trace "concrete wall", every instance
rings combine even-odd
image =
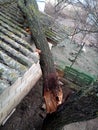
[[[35,64],[33,64],[31,68],[25,73],[23,77],[19,77],[15,83],[4,91],[0,96],[0,126],[2,123],[9,114],[20,102],[28,93],[38,80],[41,76],[42,75],[39,63]]]

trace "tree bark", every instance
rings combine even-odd
[[[55,72],[54,61],[53,63],[52,55],[49,48],[48,43],[43,32],[43,29],[38,17],[39,17],[39,13],[37,5],[35,1],[36,0],[27,0],[29,1],[24,0],[20,0],[19,3],[19,8],[20,6],[22,10],[27,19],[29,25],[31,30],[33,39],[35,44],[37,48],[37,49],[41,50],[40,59],[42,69],[43,75],[44,76],[46,77],[47,75],[47,73],[51,73]],[[46,70],[47,68],[47,72]]]
[[[39,13],[37,5],[35,1],[36,0],[19,0],[19,6],[24,14],[27,20],[30,27],[35,44],[37,48],[41,50],[40,57],[40,63],[43,75],[43,79],[44,95],[45,100],[48,114],[44,121],[42,130],[61,130],[64,125],[67,124],[74,122],[86,120],[94,118],[98,116],[98,83],[94,86],[88,86],[82,87],[80,91],[76,93],[73,94],[67,101],[62,104],[62,90],[59,84],[58,83],[58,78],[56,72],[56,71],[52,57],[52,55],[49,49],[49,47],[47,41],[43,32],[42,26],[39,19]]]
[[[41,25],[39,17],[40,17],[40,14],[38,10],[37,4],[35,0],[19,0],[18,3],[20,8],[24,14],[26,18],[32,34],[32,37],[37,48],[37,49],[41,50],[40,57],[40,63],[43,75],[43,93],[46,104],[47,111],[48,113],[52,113],[52,112],[56,111],[58,105],[62,103],[62,90],[60,84],[59,86],[58,78],[54,64],[54,63],[51,52],[49,48],[48,43],[46,39],[45,35],[43,31],[42,25]]]
[[[51,114],[48,114],[44,120],[44,121],[43,125],[42,130],[62,130],[62,129],[64,126],[65,125],[75,122],[83,121],[91,119],[98,117],[98,97],[95,95],[91,95],[85,96],[87,95],[83,96],[84,95],[80,96],[78,96],[82,94],[78,93],[77,94],[73,94],[73,96],[69,97],[71,98],[66,101],[68,102],[66,102],[60,106],[56,112]]]

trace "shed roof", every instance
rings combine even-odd
[[[17,3],[13,2],[13,3],[0,6],[0,94],[7,88],[13,84],[18,78],[19,77],[23,76],[23,75],[32,65],[34,63],[38,61],[38,58],[33,50],[34,49],[33,46],[29,45],[31,44],[25,40],[23,40],[29,37],[29,35],[23,28],[23,19],[22,15],[20,11],[17,7]]]
[[[19,8],[17,6],[17,0],[0,0],[0,94],[7,88],[13,84],[18,78],[18,77],[22,77],[25,72],[30,68],[33,63],[37,63],[37,62],[39,59],[36,53],[33,51],[35,47],[33,43],[32,46],[29,41],[30,41],[30,34],[29,34],[25,31],[24,26],[27,26],[27,24],[24,24],[24,20],[23,15]],[[52,41],[53,42],[57,43],[64,39],[66,36],[67,38],[65,31],[66,32],[64,28],[60,26],[59,25],[56,21],[56,24],[53,19],[49,16],[45,14],[41,14],[40,19],[43,25],[45,32],[46,37]],[[5,1],[6,3],[6,4],[4,3]]]

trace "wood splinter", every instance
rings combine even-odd
[[[63,94],[62,89],[58,81],[58,77],[53,73],[49,74],[49,75],[44,82],[44,100],[45,98],[46,109],[47,113],[52,113],[56,111],[58,106],[61,104],[62,104],[63,98]]]

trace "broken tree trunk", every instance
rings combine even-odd
[[[37,49],[41,50],[40,57],[40,63],[43,75],[43,93],[46,104],[47,112],[50,113],[51,113],[57,110],[57,106],[62,103],[62,90],[60,84],[59,86],[58,78],[54,64],[54,63],[51,52],[50,51],[47,40],[46,41],[45,35],[43,31],[43,29],[39,19],[40,15],[39,11],[38,10],[37,4],[35,0],[19,0],[18,3],[20,8],[24,14],[24,15],[26,18],[32,34],[32,37],[34,41],[37,48]]]
[[[74,94],[65,102],[60,106],[58,107],[58,105],[62,103],[62,90],[59,85],[58,83],[58,79],[53,61],[51,52],[50,52],[48,44],[44,34],[43,31],[42,27],[39,20],[39,14],[36,2],[34,1],[36,0],[19,0],[19,6],[27,19],[29,25],[32,33],[32,36],[36,45],[37,48],[41,50],[40,57],[40,63],[43,74],[43,76],[44,84],[43,82],[44,88],[44,97],[46,102],[47,110],[48,113],[46,118],[45,118],[42,130],[61,130],[64,125],[67,124],[74,122],[86,120],[94,118],[98,116],[98,83],[94,86],[81,87],[81,90],[78,92]]]
[[[83,93],[79,93],[75,94],[72,94],[74,95],[70,97],[65,104],[62,104],[62,106],[60,106],[56,112],[57,113],[48,114],[44,121],[43,127],[42,130],[63,130],[61,129],[65,126],[63,125],[69,124],[75,122],[83,121],[98,117],[98,96],[94,95],[96,94],[90,95],[83,95]],[[98,91],[98,88],[97,89]]]

